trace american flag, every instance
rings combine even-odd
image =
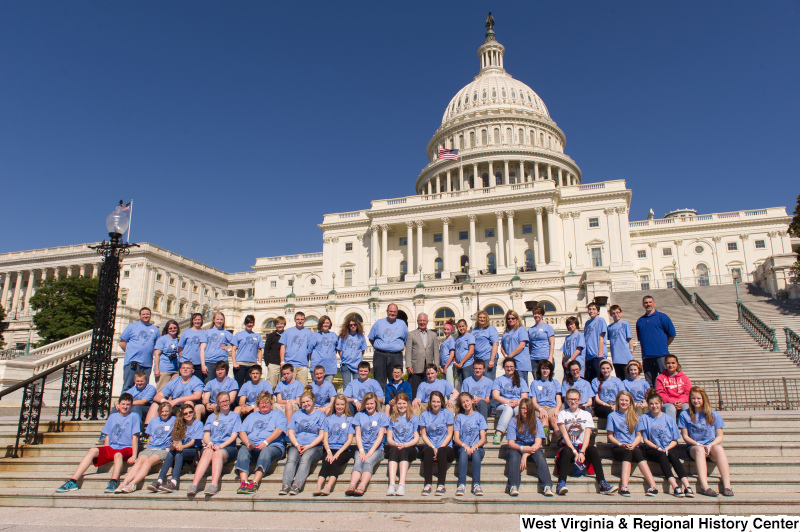
[[[459,149],[453,149],[451,150],[447,149],[440,149],[438,152],[438,158],[442,160],[451,160],[456,161],[458,158]]]
[[[132,201],[122,206],[122,210],[125,211],[130,210]]]

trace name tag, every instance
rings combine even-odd
[[[170,427],[169,426],[165,426],[164,425],[163,430],[166,432],[170,430]]]
[[[537,389],[540,391],[544,390],[543,389],[543,386],[539,385],[538,387],[537,385]]]
[[[377,421],[372,421],[371,425],[374,427],[378,426],[377,425]]]
[[[213,427],[214,425],[215,427],[219,425],[219,422],[218,421],[214,421],[213,423]]]
[[[344,421],[341,425],[342,430],[343,429],[346,429],[347,425],[346,421],[345,423]]]

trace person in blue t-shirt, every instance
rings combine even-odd
[[[377,381],[369,377],[370,369],[370,364],[363,360],[358,366],[358,379],[351,381],[345,389],[343,393],[347,397],[350,404],[351,414],[355,415],[357,412],[362,410],[362,398],[369,392],[375,393],[380,398],[383,391]]]
[[[433,463],[437,462],[437,481],[436,496],[444,496],[446,492],[445,483],[447,467],[455,458],[455,454],[452,443],[454,419],[453,413],[444,408],[445,398],[439,391],[433,391],[430,396],[427,410],[420,417],[420,434],[423,444],[422,453],[424,484],[421,496],[430,496],[432,491]]]
[[[391,412],[387,434],[388,454],[389,463],[388,468],[389,485],[386,496],[404,496],[406,492],[406,483],[407,473],[411,463],[417,458],[417,445],[420,441],[419,430],[419,418],[412,413],[410,397],[406,393],[400,392],[396,397]],[[399,485],[395,486],[395,480],[399,470]]]
[[[303,312],[298,312],[294,314],[295,327],[291,328],[285,330],[280,339],[281,348],[280,352],[282,368],[285,364],[291,364],[295,370],[295,378],[304,387],[309,380],[309,374],[308,370],[309,360],[309,343],[313,334],[311,330],[304,327],[306,317]],[[287,412],[287,417],[290,417]]]
[[[599,365],[605,358],[605,343],[607,332],[607,325],[604,319],[599,316],[599,306],[593,302],[586,306],[590,319],[584,323],[584,333],[586,346],[585,351],[585,370],[586,380],[590,382],[599,375]]]
[[[626,367],[626,373],[630,376],[623,381],[626,391],[630,392],[634,399],[634,405],[637,415],[641,415],[647,412],[647,403],[646,398],[648,390],[652,388],[643,376],[642,365],[638,360],[631,360]]]
[[[194,367],[190,360],[182,362],[179,368],[179,377],[172,380],[160,391],[156,394],[154,398],[146,419],[145,424],[158,415],[157,404],[167,400],[173,407],[184,404],[188,404],[195,408],[196,416],[199,418],[203,408],[201,403],[202,399],[203,382],[198,377],[194,376]]]
[[[229,354],[232,350],[234,340],[231,332],[225,329],[225,315],[219,311],[214,314],[212,327],[206,331],[207,345],[205,349],[201,351],[201,370],[204,375],[204,382],[207,383],[216,378],[216,363],[222,361],[228,362]]]
[[[616,376],[621,379],[625,378],[626,365],[632,360],[633,356],[634,346],[630,324],[626,321],[622,319],[622,309],[617,305],[611,305],[609,308],[609,313],[612,319],[612,323],[608,325],[607,330],[611,359],[613,363]]]
[[[148,490],[155,493],[161,492],[172,493],[178,491],[178,485],[184,462],[191,463],[195,461],[201,448],[204,426],[202,422],[195,417],[194,407],[190,404],[184,404],[178,407],[178,413],[172,433],[172,441],[157,480],[148,486]],[[172,477],[169,482],[165,482],[170,468],[172,468]]]
[[[538,305],[533,308],[532,312],[534,319],[534,325],[527,330],[532,371],[536,371],[536,367],[541,360],[548,360],[554,364],[554,353],[555,339],[554,332],[551,326],[543,321],[545,310],[542,305]]]
[[[677,453],[669,451],[677,447],[677,440],[680,436],[675,420],[662,412],[663,399],[654,390],[649,390],[647,398],[649,412],[640,417],[635,430],[643,439],[645,446],[645,455],[648,460],[659,463],[663,476],[673,490],[673,495],[677,497],[694,497],[685,469]],[[683,487],[681,488],[672,473],[673,467]]]
[[[719,494],[708,486],[708,460],[714,461],[718,467],[723,486],[722,496],[734,496],[731,487],[730,468],[726,453],[722,446],[724,422],[719,414],[712,410],[710,401],[704,388],[695,386],[690,389],[689,398],[689,409],[681,412],[677,424],[686,443],[688,455],[695,463],[697,467],[697,476],[700,487],[697,493],[714,498]]]
[[[310,362],[312,369],[322,365],[325,371],[324,379],[331,384],[338,370],[337,365],[337,347],[339,338],[336,333],[332,331],[332,321],[326,314],[320,317],[317,329],[317,332],[312,335],[309,341],[308,348],[310,352]]]
[[[495,429],[493,441],[495,445],[500,444],[509,423],[514,415],[518,414],[518,406],[521,399],[528,397],[530,390],[529,386],[526,381],[522,380],[519,374],[516,370],[516,361],[512,358],[506,358],[503,363],[504,374],[496,379],[493,386],[492,397],[498,404],[495,410],[499,416]]]
[[[282,379],[275,388],[276,404],[277,408],[283,411],[288,419],[291,419],[292,415],[300,409],[300,395],[305,391],[305,386],[295,379],[295,368],[290,364],[284,364],[281,368]]]
[[[561,384],[554,377],[554,365],[550,360],[544,359],[538,362],[534,381],[530,385],[530,395],[533,407],[543,426],[546,439],[550,434],[557,435],[559,431],[557,424],[557,416],[562,406]],[[553,441],[558,441],[554,436]]]
[[[475,408],[484,418],[488,419],[491,407],[491,398],[494,381],[485,377],[484,378],[485,364],[484,360],[476,360],[473,364],[473,376],[466,379],[461,386],[461,391],[471,394],[475,403]]]
[[[480,482],[481,478],[481,462],[485,455],[485,451],[483,447],[487,441],[486,436],[488,425],[485,418],[474,410],[474,405],[472,397],[469,393],[463,392],[458,397],[457,414],[454,421],[454,430],[453,443],[457,447],[458,467],[458,481],[456,496],[463,496],[466,492],[466,482],[468,463],[472,461],[472,493],[476,496],[484,496]]]
[[[204,387],[202,403],[205,409],[203,416],[215,411],[215,404],[217,395],[221,392],[228,392],[231,405],[235,405],[236,398],[239,387],[234,379],[228,377],[229,365],[227,361],[217,361],[214,366],[215,378],[207,382]]]
[[[566,398],[566,393],[571,389],[577,389],[580,393],[582,402],[579,407],[584,410],[590,411],[593,401],[595,395],[591,384],[581,377],[581,369],[580,365],[577,361],[573,361],[568,365],[561,391],[562,398]]]
[[[153,352],[153,373],[156,380],[156,390],[160,391],[167,383],[178,375],[179,359],[178,351],[179,347],[180,325],[174,320],[169,320],[163,328],[162,335],[156,342],[155,348]]]
[[[134,464],[137,458],[140,420],[138,414],[131,412],[133,397],[129,394],[125,393],[120,396],[117,406],[118,411],[110,414],[101,432],[106,435],[104,445],[91,448],[76,469],[71,478],[56,490],[58,493],[81,489],[77,484],[91,464],[98,467],[113,461],[111,478],[104,493],[113,493],[118,487],[124,460],[130,465]]]
[[[646,313],[638,319],[636,323],[637,337],[640,345],[645,376],[651,387],[655,387],[655,379],[666,370],[664,360],[669,353],[669,347],[677,333],[670,318],[665,314],[657,311],[654,299],[649,295],[645,295],[642,301],[642,305]]]
[[[490,324],[490,319],[487,311],[480,311],[476,318],[477,323],[473,327],[471,332],[475,341],[475,358],[484,360],[486,363],[486,371],[484,375],[491,380],[495,379],[497,357],[499,345],[499,335],[497,330],[494,326]]]
[[[635,411],[633,397],[629,392],[622,390],[616,395],[615,404],[615,409],[608,415],[606,429],[608,442],[612,444],[612,456],[614,460],[622,464],[620,477],[619,492],[621,496],[630,496],[628,485],[634,463],[639,467],[648,487],[645,492],[645,496],[654,496],[658,494],[654,478],[640,447],[642,440],[641,433],[636,433],[639,418]]]
[[[619,378],[612,376],[613,366],[611,362],[607,360],[603,360],[600,365],[600,374],[591,383],[594,394],[594,406],[593,413],[599,418],[606,419],[611,412],[614,411],[616,398],[619,392],[624,390],[624,386],[622,382]]]
[[[446,379],[450,384],[455,386],[455,379],[453,363],[455,359],[455,340],[452,336],[455,328],[453,319],[449,319],[443,326],[445,338],[439,343],[439,371],[444,374]]]
[[[284,468],[281,488],[277,495],[289,495],[296,496],[302,491],[312,465],[324,457],[323,432],[326,416],[314,406],[315,399],[310,386],[306,386],[300,397],[300,409],[293,414],[289,423],[287,436],[291,444],[287,452],[287,458]]]
[[[509,310],[505,316],[506,327],[501,340],[501,348],[505,359],[512,358],[516,361],[520,377],[527,382],[528,376],[532,369],[530,352],[528,348],[529,336],[518,314],[514,310]]]
[[[233,336],[233,344],[231,350],[232,363],[234,372],[234,377],[240,387],[247,381],[250,369],[257,366],[261,367],[263,360],[264,341],[261,335],[254,332],[255,319],[253,315],[246,315],[244,322],[245,330],[239,332]]]
[[[231,401],[227,392],[220,391],[215,398],[215,411],[207,419],[204,428],[203,444],[205,445],[196,469],[192,484],[187,491],[187,497],[192,498],[197,494],[199,482],[206,476],[207,469],[211,464],[212,471],[211,480],[204,491],[207,496],[212,496],[218,493],[224,465],[231,462],[235,461],[238,454],[238,447],[236,443],[241,427],[241,417],[231,410]]]
[[[567,318],[565,322],[567,329],[570,334],[565,338],[562,347],[562,365],[567,375],[567,365],[576,360],[579,364],[581,369],[580,374],[582,377],[585,373],[585,348],[586,346],[584,334],[578,331],[578,319],[572,316]]]
[[[150,323],[151,311],[148,307],[142,307],[139,312],[140,320],[127,326],[119,338],[119,347],[125,352],[123,370],[123,382],[122,389],[126,390],[134,386],[134,375],[138,372],[145,372],[148,382],[153,364],[153,354],[156,342],[160,336],[158,327]]]
[[[202,327],[204,321],[201,313],[194,313],[191,317],[192,327],[184,332],[180,337],[178,346],[179,360],[181,364],[186,361],[190,361],[193,365],[194,375],[203,381],[204,375],[201,363],[201,355],[204,354],[208,342],[207,333]]]
[[[147,374],[144,372],[137,372],[134,377],[134,386],[124,391],[124,393],[128,393],[133,397],[132,412],[138,414],[142,422],[140,428],[140,432],[144,433],[145,421],[156,393],[156,387],[147,383]]]
[[[454,345],[455,349],[454,360],[453,364],[454,368],[455,380],[459,383],[461,383],[473,375],[473,370],[475,347],[475,338],[472,333],[468,332],[468,327],[465,320],[461,319],[455,324],[459,333]]]
[[[136,491],[136,485],[143,480],[154,466],[158,465],[166,458],[171,442],[172,433],[176,419],[172,414],[172,408],[168,402],[163,402],[158,406],[159,416],[151,421],[146,429],[149,437],[146,449],[142,450],[133,466],[128,471],[115,493],[131,493]]]
[[[521,472],[527,470],[527,461],[529,457],[533,458],[537,471],[538,481],[543,490],[543,495],[547,497],[553,497],[552,481],[544,453],[542,448],[546,438],[541,420],[537,416],[533,401],[530,397],[520,400],[518,415],[508,426],[507,439],[508,446],[507,455],[507,476],[508,480],[506,490],[510,496],[515,497],[519,495],[519,489],[521,485]],[[539,369],[545,363],[552,364],[549,360],[544,359],[539,361]]]
[[[392,379],[386,386],[384,394],[385,414],[389,416],[395,403],[395,398],[401,393],[405,393],[407,396],[412,397],[412,391],[411,384],[402,378],[405,369],[399,364],[392,369]]]
[[[362,409],[354,417],[352,422],[355,432],[355,442],[358,450],[356,454],[349,487],[345,492],[345,496],[363,496],[375,469],[382,460],[384,455],[383,446],[384,437],[389,423],[384,413],[379,410],[380,403],[377,393],[369,392],[362,398]]]
[[[314,379],[311,384],[311,388],[315,398],[315,406],[327,416],[331,414],[333,410],[333,399],[337,394],[336,390],[333,385],[326,378],[326,368],[318,364],[314,369]]]
[[[453,411],[456,405],[455,401],[458,396],[458,391],[444,379],[437,379],[438,373],[436,364],[428,364],[425,370],[426,380],[419,385],[416,396],[412,403],[412,408],[415,413],[419,413],[426,408],[430,394],[434,391],[439,391],[446,399],[446,407]]]
[[[355,314],[351,314],[345,320],[339,333],[336,349],[340,357],[340,372],[342,376],[342,390],[344,390],[353,379],[357,378],[358,372],[358,366],[363,360],[363,356],[367,347],[366,340],[363,333],[363,326]]]
[[[250,380],[244,383],[239,390],[237,396],[237,400],[239,404],[234,410],[244,418],[250,413],[257,410],[257,405],[256,400],[261,393],[266,392],[272,395],[273,389],[269,382],[262,379],[262,369],[260,365],[252,365],[249,370],[249,374]]]
[[[344,466],[354,457],[354,451],[352,447],[355,436],[355,430],[352,423],[353,418],[347,415],[348,411],[348,405],[347,398],[341,394],[337,394],[334,399],[334,413],[325,420],[323,443],[326,453],[320,469],[317,481],[317,488],[313,496],[328,496],[332,491]]]
[[[239,449],[236,464],[234,471],[239,473],[241,483],[236,494],[252,494],[256,493],[263,475],[269,470],[272,465],[283,457],[285,452],[285,434],[287,430],[287,423],[285,415],[280,411],[272,409],[273,401],[272,393],[262,391],[255,400],[259,411],[249,416],[243,423],[239,434],[242,444]],[[252,483],[248,481],[250,464],[254,459],[257,464]]]
[[[380,398],[382,395],[392,368],[396,365],[403,365],[403,352],[408,334],[408,328],[406,323],[398,318],[398,308],[396,304],[392,303],[387,306],[387,317],[377,320],[370,329],[368,338],[374,349],[373,354],[373,362],[375,379],[381,387]]]

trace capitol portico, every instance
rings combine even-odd
[[[428,162],[413,183],[414,196],[375,200],[364,210],[323,215],[321,253],[256,258],[252,271],[229,274],[150,244],[134,250],[123,262],[117,332],[134,318],[139,307],[152,306],[156,324],[168,317],[187,317],[193,311],[221,310],[228,316],[227,327],[240,331],[245,314],[256,315],[256,330],[270,331],[275,317],[305,311],[311,324],[325,313],[338,325],[347,314],[356,313],[368,327],[391,301],[409,318],[426,311],[438,327],[446,317],[468,317],[485,308],[497,323],[508,309],[525,312],[524,301],[537,300],[548,309],[546,319],[562,334],[567,316],[579,314],[597,296],[610,296],[613,291],[672,287],[677,279],[688,286],[727,283],[736,277],[752,280],[766,279],[777,289],[786,288],[793,243],[786,230],[790,219],[784,206],[706,215],[687,208],[641,221],[629,221],[632,192],[623,180],[587,182],[576,162],[566,154],[566,134],[556,125],[542,99],[528,86],[505,72],[504,50],[490,26],[478,51],[479,69],[476,78],[457,92],[445,109],[441,124],[427,145]],[[6,342],[11,345],[24,343],[28,333],[30,297],[43,277],[98,274],[99,257],[83,245],[0,254],[1,300],[7,312]],[[439,159],[443,150],[455,156]]]

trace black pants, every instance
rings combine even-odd
[[[322,462],[322,467],[319,468],[319,477],[327,479],[328,477],[338,478],[344,467],[351,460],[355,454],[352,448],[342,452],[342,454],[331,463],[323,457]]]
[[[678,478],[682,478],[687,477],[684,467],[676,453],[674,448],[668,453],[647,447],[646,452],[646,456],[648,460],[658,462],[662,471],[663,477],[667,480],[673,476],[671,467],[673,467]]]
[[[440,447],[437,452],[437,463],[438,467],[437,476],[437,485],[444,485],[445,481],[448,464],[454,460],[455,456],[453,448],[449,447]],[[434,461],[433,462],[434,449],[426,445],[423,449],[422,453],[423,467],[423,472],[426,486],[432,484],[433,467]]]
[[[612,448],[612,456],[615,461],[620,462],[630,462],[633,464],[637,464],[645,460],[641,450],[638,446],[632,450],[614,445]]]
[[[389,378],[392,373],[392,368],[396,365],[403,366],[403,352],[401,351],[392,353],[375,349],[373,356],[373,377],[381,386],[383,392],[385,392],[385,388]]]
[[[605,480],[599,453],[596,447],[590,445],[580,450],[585,454],[585,460],[584,464],[593,466],[595,472],[596,478],[598,482]],[[569,474],[572,470],[572,466],[575,456],[571,448],[563,446],[560,451],[559,481],[566,481]]]
[[[238,384],[240,388],[245,382],[250,381],[249,372],[252,368],[256,366],[260,367],[260,365],[256,364],[247,365],[239,364],[238,369],[234,368],[234,378]]]
[[[409,381],[412,391],[412,399],[416,397],[417,392],[418,388],[423,381],[425,381],[425,372],[421,373],[414,373],[409,376]]]
[[[609,406],[607,406],[596,404],[593,407],[594,414],[599,418],[607,419],[608,415],[614,410]]]
[[[388,456],[389,462],[408,462],[410,463],[416,460],[418,453],[417,448],[412,446],[413,447],[406,447],[399,449],[396,447],[389,447]]]
[[[625,364],[618,364],[614,363],[613,365],[615,373],[617,378],[623,380],[627,378],[626,371],[627,365]]]

